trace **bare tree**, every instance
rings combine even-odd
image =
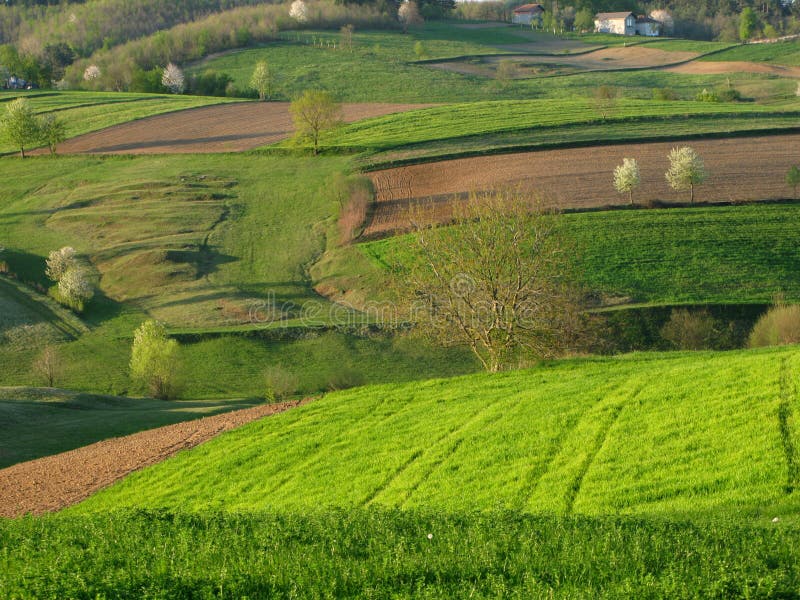
[[[48,387],[54,387],[56,380],[62,375],[62,362],[54,346],[46,346],[42,352],[34,362],[33,367],[36,372],[43,377]]]
[[[409,27],[418,25],[424,23],[422,16],[420,15],[417,3],[412,0],[404,0],[398,10],[398,18],[403,28],[403,33],[407,33]]]
[[[351,24],[346,24],[340,28],[341,47],[346,49],[352,52],[353,48],[353,40],[354,26]]]
[[[457,207],[452,225],[440,227],[421,225],[412,212],[411,221],[415,231],[419,260],[410,265],[396,265],[395,284],[400,299],[417,330],[444,345],[464,345],[470,348],[487,371],[495,372],[508,365],[512,359],[525,356],[539,358],[557,355],[577,341],[581,318],[571,281],[571,270],[558,215],[534,208],[517,194],[494,192],[474,196]]]

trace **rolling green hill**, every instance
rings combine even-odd
[[[502,508],[536,514],[643,515],[673,518],[731,515],[762,521],[778,516],[793,519],[797,512],[798,463],[793,450],[800,437],[795,414],[800,408],[794,385],[800,372],[800,353],[793,349],[715,354],[631,355],[616,359],[566,361],[532,370],[405,385],[370,387],[334,394],[302,408],[242,428],[131,477],[86,501],[74,510],[83,513],[122,508],[167,508],[171,510],[285,511],[376,506],[453,512]]]

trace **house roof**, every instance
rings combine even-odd
[[[638,16],[636,20],[637,23],[644,23],[663,24],[659,21],[648,16],[647,16],[641,15],[643,16]]]
[[[624,19],[630,16],[636,16],[631,12],[608,12],[606,13],[598,13],[595,18],[598,20],[609,20]]]
[[[518,7],[514,9],[513,13],[527,13],[540,12],[544,12],[544,8],[539,4],[526,4]]]

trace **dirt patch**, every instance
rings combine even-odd
[[[691,60],[699,55],[692,52],[674,52],[637,46],[607,48],[575,56],[569,55],[556,56],[518,55],[488,56],[470,60],[435,63],[427,63],[432,67],[452,72],[494,78],[498,63],[502,60],[511,60],[519,66],[518,77],[532,77],[544,74],[548,75],[579,71],[596,71],[630,69],[655,68]]]
[[[40,514],[59,510],[75,504],[135,471],[164,460],[182,450],[192,448],[226,431],[266,416],[283,412],[307,401],[258,406],[149,430],[123,437],[110,439],[60,454],[15,465],[0,471],[0,517],[13,518],[28,514]]]
[[[642,183],[634,195],[635,202],[688,202],[688,192],[676,192],[667,185],[664,174],[668,166],[667,154],[674,146],[691,145],[703,157],[709,174],[708,180],[696,188],[695,195],[698,202],[737,202],[788,198],[792,195],[784,180],[787,170],[796,163],[800,148],[800,133],[776,136],[743,137],[685,142],[648,143],[533,152],[442,161],[374,172],[371,176],[378,198],[364,236],[379,236],[406,228],[408,206],[415,203],[423,205],[430,221],[442,221],[450,217],[454,195],[495,188],[512,188],[539,197],[544,204],[565,209],[589,209],[624,204],[626,199],[612,188],[613,170],[626,157],[636,158],[639,163]]]
[[[59,154],[155,154],[236,152],[251,149],[280,141],[290,136],[293,130],[288,102],[270,102],[266,103],[246,102],[197,108],[160,115],[123,124],[70,139],[59,146]],[[427,104],[364,103],[343,105],[343,118],[348,122],[432,106]]]
[[[728,62],[718,61],[695,61],[664,69],[665,71],[684,74],[708,75],[723,74],[753,73],[758,74],[768,74],[791,78],[800,78],[800,67],[796,67],[741,61]]]

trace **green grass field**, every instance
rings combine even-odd
[[[792,386],[800,373],[796,348],[716,354],[630,355],[615,359],[564,361],[529,371],[365,388],[333,394],[304,407],[244,427],[130,477],[82,503],[74,511],[86,513],[122,508],[167,508],[171,510],[283,511],[374,506],[459,511],[509,509],[539,514],[622,514],[674,518],[731,515],[763,523],[776,516],[793,521],[797,513],[795,448],[798,432],[794,415],[800,405]],[[778,408],[787,405],[789,438],[783,437]]]
[[[569,143],[569,130],[579,131],[585,126],[602,126],[607,136],[621,137],[620,128],[635,124],[642,125],[631,134],[632,139],[652,138],[665,135],[665,122],[683,124],[693,119],[716,120],[720,131],[725,131],[728,118],[740,121],[749,118],[755,121],[762,117],[779,127],[796,122],[798,105],[795,100],[779,107],[756,104],[720,103],[677,101],[670,102],[620,99],[604,106],[585,100],[542,100],[475,102],[431,108],[364,120],[347,126],[324,141],[329,147],[379,151],[420,144],[449,142],[455,147],[460,139],[504,135],[511,133],[527,134],[536,141],[535,135],[540,128],[547,133],[563,127],[563,142]]]
[[[36,388],[0,388],[0,469],[21,462],[70,450],[105,439],[126,435],[143,430],[255,405],[256,401],[167,401],[84,394],[61,390]]]
[[[528,598],[792,598],[800,584],[800,530],[780,524],[767,527],[735,521],[723,521],[708,525],[629,518],[532,517],[509,512],[450,514],[428,511],[355,510],[331,512],[309,511],[303,514],[176,514],[165,512],[116,512],[88,517],[52,517],[0,522],[0,588],[6,598],[112,598],[135,597],[174,598]]]
[[[800,42],[795,40],[782,42],[758,44],[747,44],[734,47],[700,60],[719,61],[736,61],[759,62],[789,66],[800,66]]]
[[[0,91],[0,111],[4,111],[4,104],[18,97],[28,98],[37,114],[56,113],[66,124],[67,136],[72,137],[130,121],[173,111],[222,103],[232,101],[231,99],[196,96],[172,96],[153,94],[114,93],[98,92],[18,92]],[[4,141],[0,141],[0,154],[18,150]]]
[[[655,304],[710,303],[728,304],[769,303],[779,294],[792,301],[800,299],[799,254],[794,243],[800,233],[797,227],[800,205],[792,203],[590,212],[564,215],[562,224],[576,255],[576,267],[587,290],[613,297],[627,297],[631,302]],[[411,236],[399,236],[332,253],[316,276],[332,286],[365,286],[359,296],[376,297],[385,288],[384,273],[388,264],[414,262],[416,250]]]
[[[326,248],[338,205],[328,184],[332,174],[347,167],[346,158],[297,158],[248,155],[198,155],[194,156],[3,159],[10,181],[0,193],[0,239],[5,247],[0,257],[22,281],[46,287],[44,260],[50,250],[69,244],[88,256],[99,278],[100,292],[76,326],[83,331],[66,336],[52,325],[59,322],[47,307],[31,311],[46,299],[35,293],[24,307],[0,279],[0,297],[13,305],[0,321],[0,333],[8,343],[0,344],[0,383],[7,385],[38,385],[43,382],[29,367],[47,341],[58,344],[65,366],[61,387],[118,395],[137,394],[130,386],[128,363],[133,331],[148,316],[161,319],[174,329],[193,333],[185,345],[184,398],[257,397],[264,393],[263,369],[278,362],[296,373],[302,382],[297,392],[310,393],[326,389],[331,381],[344,374],[357,383],[415,379],[473,371],[476,365],[461,351],[444,352],[385,336],[354,335],[349,331],[302,331],[302,323],[350,325],[355,330],[362,322],[315,293],[309,269]],[[258,333],[269,325],[298,327],[300,332],[283,338]],[[246,332],[206,336],[205,332],[241,331]]]

